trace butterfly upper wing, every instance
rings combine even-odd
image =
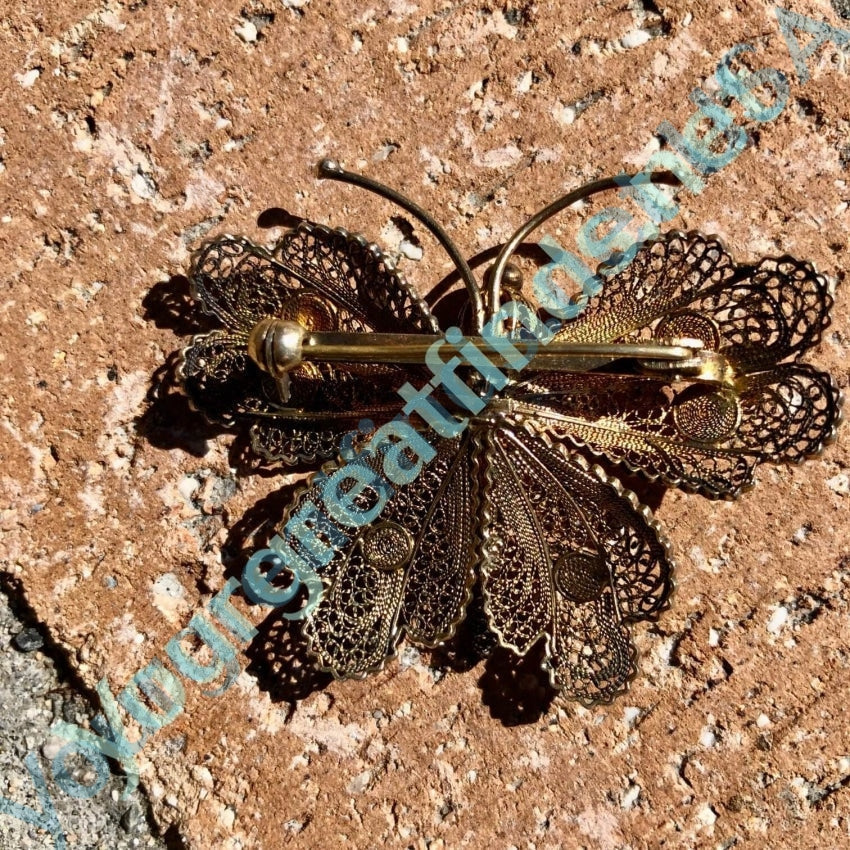
[[[436,330],[436,323],[425,305],[374,245],[368,245],[362,238],[302,221],[297,228],[284,236],[271,253],[239,237],[223,236],[204,246],[195,259],[191,275],[194,292],[204,309],[219,319],[225,328],[195,337],[183,354],[181,377],[192,403],[211,418],[231,426],[236,419],[251,419],[253,448],[271,458],[291,463],[332,457],[341,436],[367,416],[382,422],[396,413],[395,389],[407,380],[410,371],[393,365],[303,364],[290,373],[290,398],[284,405],[276,383],[247,357],[247,340],[256,323],[266,317],[291,318],[311,330],[334,330],[365,333],[391,331],[411,333]]]
[[[278,263],[303,282],[308,281],[363,325],[363,329],[379,332],[430,333],[438,331],[438,327],[426,304],[392,266],[375,245],[370,245],[361,237],[351,235],[341,229],[331,230],[322,226],[303,221],[295,230],[285,235],[274,249],[274,256]]]
[[[627,268],[607,278],[598,296],[592,297],[577,318],[564,324],[555,339],[572,342],[612,342],[688,335],[702,337],[700,316],[713,323],[719,336],[718,349],[741,374],[778,363],[817,344],[827,324],[832,301],[824,279],[809,264],[789,256],[763,259],[756,265],[736,265],[718,239],[693,232],[686,234],[674,230],[642,245]]]
[[[274,260],[269,252],[241,237],[225,235],[204,244],[194,257],[190,274],[194,295],[205,311],[218,318],[231,333],[246,334],[262,317],[280,314],[284,303],[301,289],[300,281]]]
[[[379,518],[361,529],[347,532],[348,540],[341,542],[329,563],[319,569],[325,588],[319,604],[305,620],[305,631],[320,667],[339,677],[357,677],[378,670],[393,653],[403,632],[418,643],[433,646],[450,637],[462,618],[474,579],[475,476],[468,435],[451,440],[434,441],[436,455],[411,484],[393,486]],[[304,490],[293,505],[291,516],[308,500],[324,514],[332,513],[324,496],[327,477],[322,474]],[[371,510],[381,497],[378,485],[356,496],[363,510]],[[354,461],[379,474],[382,467],[383,453],[377,452]],[[293,535],[292,546],[303,551],[303,544]]]
[[[523,654],[543,635],[546,640],[546,667],[553,686],[586,703],[609,700],[625,688],[635,671],[635,654],[627,623],[656,616],[670,594],[672,567],[666,546],[647,510],[638,506],[636,498],[596,467],[592,468],[577,454],[553,448],[528,428],[504,426],[483,433],[480,454],[485,469],[482,496],[483,536],[482,582],[487,618],[504,646]]]
[[[716,239],[674,232],[641,247],[630,265],[605,283],[602,295],[592,299],[577,320],[567,323],[555,338],[573,342],[632,342],[694,336],[726,358],[736,374],[733,388],[672,383],[661,375],[619,375],[528,372],[507,391],[517,411],[544,421],[554,436],[567,439],[652,476],[713,496],[734,495],[751,482],[754,469],[762,460],[795,460],[815,452],[832,436],[838,419],[839,394],[828,375],[796,360],[821,338],[831,302],[825,282],[810,265],[788,257],[763,260],[758,265],[737,267]]]

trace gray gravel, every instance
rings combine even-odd
[[[832,0],[832,4],[834,9],[838,15],[845,19],[850,19],[850,0]]]
[[[25,761],[31,752],[47,781],[47,788],[65,837],[67,850],[128,850],[132,848],[167,848],[162,840],[152,837],[147,820],[148,805],[143,795],[136,791],[128,800],[119,800],[123,784],[121,777],[111,777],[102,791],[92,798],[74,799],[58,788],[52,778],[51,760],[65,742],[51,736],[49,729],[56,718],[81,724],[99,710],[59,677],[53,661],[47,654],[43,632],[37,627],[22,623],[11,610],[8,596],[0,589],[0,796],[19,805],[44,811]],[[9,815],[0,813],[0,850],[19,850],[61,847],[48,832]],[[94,776],[84,761],[71,773],[79,782],[93,782]]]

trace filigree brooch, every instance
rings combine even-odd
[[[302,580],[307,567],[320,576],[321,588],[303,623],[317,665],[338,677],[359,677],[381,669],[403,637],[432,648],[453,636],[474,594],[480,594],[487,623],[499,644],[521,655],[543,640],[544,666],[555,689],[586,704],[609,700],[624,690],[637,668],[629,623],[655,618],[667,603],[672,588],[670,549],[651,513],[614,477],[587,459],[594,456],[669,485],[715,497],[735,497],[751,484],[758,463],[799,461],[817,452],[834,436],[841,398],[829,375],[799,360],[821,337],[832,301],[825,281],[810,264],[785,256],[737,266],[716,238],[672,232],[641,245],[624,269],[601,268],[602,289],[580,301],[578,315],[561,322],[522,294],[520,276],[510,257],[532,230],[574,201],[616,184],[603,180],[563,197],[530,220],[502,249],[482,288],[442,228],[418,206],[388,188],[325,161],[319,173],[365,187],[399,204],[428,227],[452,256],[461,283],[418,297],[377,247],[356,236],[303,221],[268,251],[240,237],[221,236],[200,249],[190,273],[197,299],[222,327],[191,339],[181,363],[182,384],[194,405],[216,423],[249,428],[254,451],[271,461],[322,468],[299,489],[279,533],[281,564]],[[457,325],[441,333],[435,314],[451,300]]]

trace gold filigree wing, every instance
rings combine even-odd
[[[354,236],[341,229],[334,230],[303,221],[297,228],[284,236],[274,249],[274,258],[290,273],[329,297],[363,324],[364,329],[378,332],[429,333],[439,331],[437,323],[424,302],[394,268],[378,247],[359,236]]]
[[[667,546],[648,510],[598,467],[591,468],[578,454],[554,447],[525,428],[504,425],[482,433],[479,451],[485,474],[482,492],[483,538],[482,583],[486,616],[502,645],[522,655],[543,636],[546,650],[545,667],[555,688],[585,704],[609,701],[623,691],[635,672],[635,654],[628,623],[653,618],[664,608],[672,587],[672,567]]]
[[[312,415],[308,422],[282,415],[279,410],[268,416],[256,417],[250,429],[251,447],[255,454],[273,461],[279,461],[290,466],[323,462],[338,455],[343,444],[353,436],[357,437],[359,426],[367,420],[373,424],[380,424],[394,417],[398,411],[398,402],[366,404],[366,399],[379,388],[374,383],[369,385],[353,401],[351,405],[333,416],[326,413],[322,416]],[[381,387],[386,393],[391,391],[392,387]]]
[[[820,340],[832,301],[825,281],[810,264],[787,257],[765,259],[753,266],[736,266],[718,240],[695,233],[672,232],[639,248],[630,266],[611,276],[577,319],[567,323],[555,338],[577,342],[632,342],[696,337],[706,349],[720,352],[735,372],[734,386],[717,387],[676,382],[663,375],[625,375],[550,373],[529,370],[507,391],[516,412],[533,418],[548,432],[671,484],[713,496],[735,496],[752,482],[755,467],[762,461],[796,461],[816,452],[833,437],[839,417],[840,395],[828,375],[797,361],[801,354]]]
[[[284,305],[300,291],[302,282],[276,262],[269,252],[244,238],[224,235],[204,244],[194,256],[190,276],[194,294],[204,310],[217,318],[232,333],[247,333],[263,317],[281,315]]]
[[[302,220],[295,229],[284,235],[271,252],[243,238],[225,235],[205,244],[195,256],[190,276],[196,296],[206,311],[218,317],[228,330],[249,332],[258,321],[267,316],[282,316],[302,310],[319,323],[335,325],[316,329],[353,331],[430,332],[437,330],[436,322],[425,304],[414,292],[376,245],[340,229],[334,230]]]
[[[606,279],[599,294],[589,300],[585,309],[576,319],[566,322],[555,338],[575,342],[607,342],[690,337],[702,340],[705,347],[722,353],[740,375],[764,369],[799,355],[818,343],[827,324],[832,301],[825,279],[808,263],[789,256],[763,259],[756,265],[736,265],[719,240],[693,232],[684,234],[673,230],[658,239],[642,244],[627,267]]]
[[[303,364],[290,373],[289,400],[282,402],[277,384],[247,357],[248,335],[259,320],[270,316],[294,319],[311,330],[368,332],[373,331],[418,332],[436,330],[436,323],[422,300],[417,297],[376,246],[340,230],[332,230],[303,221],[295,230],[285,235],[271,252],[239,237],[223,236],[209,243],[197,253],[191,274],[195,295],[205,310],[218,318],[225,327],[194,338],[184,352],[180,372],[185,389],[195,407],[212,419],[230,426],[240,419],[251,419],[252,447],[267,458],[291,464],[333,458],[339,439],[365,417],[381,423],[394,415],[398,403],[395,389],[417,372],[391,365]]]
[[[194,407],[202,412],[211,420],[231,426],[240,416],[272,411],[274,407],[273,398],[274,389],[266,386],[265,376],[250,360],[247,351],[247,338],[244,333],[225,330],[215,330],[193,337],[191,344],[182,351],[179,372],[182,385]]]
[[[416,643],[432,647],[452,636],[466,609],[474,578],[475,474],[467,436],[434,442],[435,456],[409,484],[392,485],[382,477],[383,484],[368,485],[352,498],[358,510],[369,512],[386,497],[386,504],[379,517],[360,528],[343,528],[333,522],[337,493],[331,499],[326,488],[340,486],[348,493],[355,480],[335,481],[332,467],[315,477],[294,502],[286,528],[291,548],[309,561],[309,539],[291,524],[311,502],[323,518],[324,538],[335,546],[332,558],[326,565],[317,567],[325,588],[319,604],[305,620],[304,630],[319,666],[339,678],[360,677],[382,668],[404,633]],[[361,453],[354,462],[369,474],[379,475],[386,458],[384,448],[369,454]]]
[[[644,376],[558,373],[538,373],[507,391],[514,409],[557,440],[567,440],[668,484],[700,492],[710,497],[734,497],[751,484],[756,467],[762,462],[797,462],[820,451],[834,436],[840,416],[840,394],[829,375],[801,362],[782,363],[768,371],[743,375],[732,388],[668,383]]]

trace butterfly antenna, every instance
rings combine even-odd
[[[469,265],[440,224],[424,209],[398,192],[368,177],[344,170],[335,160],[323,159],[318,165],[318,173],[319,177],[348,183],[370,191],[390,201],[405,210],[422,223],[434,236],[447,252],[461,277],[468,292],[473,309],[476,326],[476,331],[480,333],[483,327],[485,311],[481,292]]]
[[[681,181],[671,171],[662,171],[640,176],[623,174],[616,177],[601,179],[587,184],[559,198],[538,212],[516,231],[502,249],[489,275],[489,303],[492,310],[496,310],[500,302],[502,280],[511,257],[519,245],[523,243],[529,235],[546,221],[566,208],[596,193],[631,185],[636,185],[648,182],[659,183],[674,186],[680,185]]]

